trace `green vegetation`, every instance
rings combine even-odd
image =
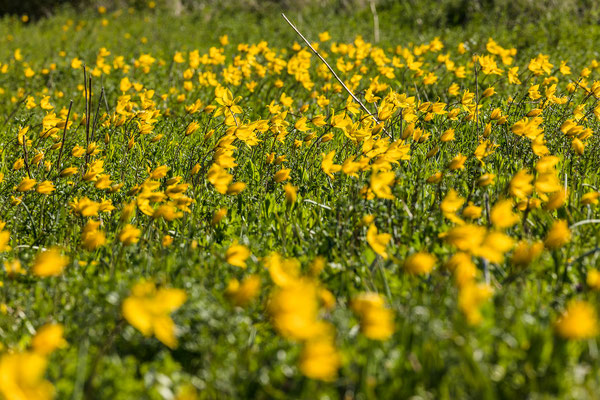
[[[449,0],[437,2],[377,2],[378,32],[369,3],[333,2],[325,8],[291,2],[183,2],[177,11],[171,3],[99,3],[93,8],[54,7],[50,17],[7,15],[0,21],[0,399],[179,399],[230,398],[595,399],[600,388],[599,333],[600,268],[599,177],[600,61],[595,44],[600,40],[595,2],[472,2]],[[278,14],[283,8],[370,112],[361,108]]]

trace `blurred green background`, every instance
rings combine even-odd
[[[442,0],[433,1],[413,0],[227,0],[97,0],[26,0],[22,1],[8,0],[0,0],[0,15],[26,15],[32,20],[49,16],[63,8],[74,8],[78,10],[95,9],[101,6],[110,11],[119,8],[145,9],[150,6],[160,11],[176,14],[189,13],[229,13],[250,12],[267,16],[280,11],[301,12],[305,14],[317,13],[323,15],[363,12],[371,12],[372,6],[388,15],[393,15],[397,23],[414,26],[445,27],[460,25],[474,22],[509,25],[532,23],[542,24],[565,19],[575,19],[584,24],[594,24],[600,21],[600,2],[593,0]]]

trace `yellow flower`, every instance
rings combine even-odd
[[[596,269],[592,269],[588,271],[588,272],[586,281],[588,286],[594,290],[600,290],[600,271]]]
[[[535,167],[537,172],[540,174],[556,173],[555,167],[560,161],[559,157],[553,156],[547,156],[540,158],[537,162]]]
[[[524,267],[530,264],[534,260],[539,257],[544,247],[543,243],[539,242],[534,243],[530,245],[527,241],[520,241],[514,251],[512,256],[511,261],[514,265],[520,267]]]
[[[215,212],[211,221],[211,225],[216,226],[214,225],[218,225],[227,214],[227,209],[225,208],[221,208]]]
[[[67,256],[63,256],[58,248],[54,247],[37,254],[35,259],[32,271],[34,275],[42,277],[56,276],[60,275],[69,262],[69,258]]]
[[[490,219],[492,223],[496,228],[503,229],[508,228],[518,223],[520,219],[519,215],[515,214],[513,211],[513,207],[512,200],[506,199],[508,200],[502,200],[496,203],[492,208],[490,214]]]
[[[341,358],[333,343],[332,337],[323,337],[305,342],[300,357],[300,372],[309,378],[325,381],[333,381],[337,376],[337,372],[341,364]]]
[[[471,202],[469,202],[469,204],[463,209],[462,216],[469,219],[474,220],[480,218],[482,213],[482,207],[480,207],[475,205]]]
[[[275,182],[277,182],[278,183],[286,180],[290,178],[289,177],[291,169],[282,169],[275,173],[274,178]]]
[[[122,92],[124,93],[128,91],[132,86],[132,85],[128,77],[125,77],[121,79],[119,87]]]
[[[19,184],[16,189],[19,192],[25,192],[31,190],[36,184],[36,180],[34,179],[27,178],[23,178],[21,182]]]
[[[444,132],[440,137],[440,141],[445,142],[453,141],[455,138],[455,130],[453,129],[449,129],[445,131]]]
[[[267,256],[263,261],[270,274],[271,278],[277,286],[284,287],[293,285],[297,282],[300,274],[300,264],[297,260],[292,258],[288,259],[283,259],[278,253],[274,252]]]
[[[558,191],[562,188],[559,180],[555,172],[540,174],[537,178],[535,184],[535,188],[538,192],[545,193],[550,193]]]
[[[162,239],[161,243],[163,247],[170,247],[173,242],[173,237],[169,235],[164,235]]]
[[[187,384],[179,389],[177,395],[174,399],[175,400],[198,400],[198,396],[196,388],[192,385],[191,384]]]
[[[141,233],[141,230],[130,224],[126,224],[119,234],[119,240],[126,246],[137,243],[139,241],[139,237]]]
[[[23,353],[12,353],[6,354],[0,357],[0,395],[7,400],[26,400],[30,399],[43,400],[51,400],[54,396],[54,388],[50,382],[44,380],[44,376],[47,365],[47,360],[43,356],[33,352],[25,352]]]
[[[455,213],[461,208],[465,201],[454,189],[450,189],[446,196],[441,202],[440,207],[443,213],[446,218],[453,219]]]
[[[555,210],[561,207],[566,203],[567,195],[567,191],[560,189],[552,194],[545,205],[543,206],[544,210],[551,211]]]
[[[71,176],[78,172],[78,168],[76,167],[67,167],[62,170],[59,175],[61,177],[66,177]]]
[[[441,181],[443,177],[443,173],[439,171],[427,178],[426,182],[435,184],[441,182]]]
[[[385,307],[384,299],[378,293],[361,293],[351,301],[352,310],[360,316],[360,324],[362,333],[367,337],[374,340],[386,340],[394,333],[393,312]]]
[[[434,268],[436,261],[435,257],[428,253],[424,252],[417,252],[417,253],[410,255],[405,261],[403,266],[406,271],[411,274],[416,275],[421,275],[430,273],[433,268]]]
[[[588,192],[581,197],[581,205],[595,205],[599,203],[600,193],[600,192]]]
[[[89,217],[96,216],[100,210],[100,204],[86,197],[80,199],[74,198],[70,205],[75,213],[82,215],[80,216]]]
[[[472,254],[486,259],[493,263],[499,264],[503,262],[504,258],[504,254],[511,250],[514,243],[514,240],[509,236],[501,232],[495,231],[488,231],[480,245],[472,250]]]
[[[473,282],[477,275],[477,268],[473,262],[472,258],[468,253],[459,252],[455,254],[446,262],[445,267],[454,273],[454,278],[458,287],[461,288]]]
[[[122,309],[123,315],[128,322],[137,329],[145,336],[149,336],[153,335],[164,344],[171,348],[177,347],[177,341],[175,335],[175,326],[170,314],[181,306],[186,301],[187,295],[183,290],[177,289],[163,288],[157,289],[154,283],[150,282],[140,282],[133,287],[131,295],[123,302]]]
[[[574,300],[569,303],[565,311],[555,323],[555,328],[558,334],[563,338],[576,340],[592,338],[598,335],[598,321],[596,312],[591,304],[581,300]]]
[[[88,250],[92,251],[102,246],[106,243],[106,238],[105,233],[98,229],[100,225],[99,221],[91,220],[87,222],[82,231],[81,238],[83,247]]]
[[[492,288],[486,284],[477,284],[473,282],[462,287],[460,290],[458,298],[458,304],[460,309],[466,317],[469,324],[473,325],[480,324],[482,317],[479,307],[493,294]]]
[[[367,234],[367,241],[373,250],[383,258],[387,259],[388,255],[386,252],[386,248],[388,243],[391,239],[391,235],[388,233],[384,233],[378,234],[378,230],[375,224],[371,224],[368,229]]]
[[[189,124],[185,131],[185,136],[188,136],[195,132],[199,127],[199,125],[198,123],[194,121]]]
[[[251,252],[246,246],[238,244],[237,240],[235,240],[226,252],[226,261],[230,264],[242,268],[246,268],[246,259],[250,256]]]
[[[209,181],[215,188],[219,193],[224,194],[227,192],[229,185],[233,179],[233,176],[227,172],[224,168],[219,165],[214,163],[208,171],[207,176]]]
[[[246,306],[258,294],[260,287],[260,277],[257,275],[250,275],[240,283],[236,278],[229,281],[226,291],[226,295],[235,306],[242,307]]]
[[[289,204],[293,204],[296,202],[297,198],[297,188],[288,182],[284,187],[285,195],[286,202]]]
[[[235,182],[227,187],[226,193],[229,195],[236,195],[242,192],[246,187],[246,183],[242,182]]]
[[[169,169],[169,167],[165,165],[162,165],[157,167],[152,171],[150,173],[150,179],[154,179],[157,180],[162,178],[166,176],[166,174]]]
[[[524,169],[515,174],[510,183],[510,192],[512,196],[522,199],[525,198],[531,194],[533,190],[533,186],[531,183],[533,179],[533,176],[529,174]]]
[[[460,154],[459,154],[453,158],[448,165],[448,169],[452,171],[460,169],[464,169],[464,164],[467,159],[467,157]]]
[[[328,31],[325,31],[318,34],[319,40],[319,41],[323,42],[327,41],[331,39],[331,37]]]
[[[374,221],[375,217],[375,216],[371,214],[367,214],[362,217],[359,224],[361,226],[368,226]]]
[[[318,276],[325,267],[327,264],[327,259],[323,256],[317,255],[313,260],[310,265],[309,271],[310,275],[314,276]]]
[[[5,230],[0,230],[0,252],[3,252],[8,250],[11,248],[8,245],[10,238],[10,232]]]
[[[39,354],[45,356],[60,348],[64,348],[67,344],[67,343],[63,336],[64,332],[64,327],[60,324],[51,324],[53,323],[42,326],[37,332],[32,341],[33,351]]]
[[[326,323],[318,320],[318,314],[319,308],[316,285],[311,281],[305,279],[295,280],[292,284],[277,288],[273,293],[268,305],[269,314],[272,316],[275,329],[285,338],[297,340],[306,340],[318,337],[328,332],[332,328]]]
[[[44,194],[48,194],[52,193],[55,189],[53,182],[49,181],[45,181],[41,182],[38,186],[36,190],[39,193]]]
[[[477,250],[485,238],[486,233],[486,229],[480,226],[467,224],[468,225],[457,226],[446,232],[441,235],[445,241],[454,246],[459,250],[471,253]]]
[[[83,63],[80,59],[76,57],[77,58],[73,58],[71,62],[71,68],[76,69],[80,69]]]
[[[552,249],[556,249],[561,247],[570,242],[571,238],[571,232],[568,226],[567,221],[563,220],[559,220],[554,222],[547,235],[544,241],[544,245],[548,248]]]
[[[321,165],[322,170],[332,179],[333,179],[333,174],[340,171],[341,169],[341,165],[334,164],[333,159],[335,155],[335,149],[330,152],[322,155],[323,159]]]
[[[178,212],[176,207],[171,204],[162,204],[153,212],[152,216],[154,219],[161,218],[167,221],[171,222],[183,216],[183,212]]]
[[[478,186],[480,186],[484,187],[489,185],[493,183],[495,178],[495,174],[491,174],[487,173],[478,178]]]
[[[125,222],[130,220],[133,214],[136,210],[136,203],[135,201],[131,201],[123,206],[119,220],[122,222]]]
[[[23,268],[20,261],[16,259],[15,259],[11,261],[5,261],[4,264],[4,270],[5,270],[8,277],[14,277],[17,275],[22,275],[26,273],[26,272]]]
[[[375,173],[371,175],[370,187],[374,194],[379,198],[390,199],[394,199],[391,187],[395,180],[395,173],[392,171],[385,172]]]

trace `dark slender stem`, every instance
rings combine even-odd
[[[104,91],[102,90],[99,98],[96,112],[94,116],[94,121],[92,126],[91,137],[91,142],[93,142],[94,141],[95,131],[99,113],[100,106],[103,98]]]
[[[318,58],[326,65],[329,70],[346,91],[348,92],[355,102],[357,102],[366,113],[371,116],[371,117],[378,125],[380,122],[376,116],[370,112],[367,108],[354,94],[345,84],[338,76],[331,66],[325,60],[310,43],[300,32],[290,20],[282,13],[283,17],[286,21],[292,28],[304,41],[307,45]],[[392,137],[388,131],[383,126],[383,130],[390,138]]]
[[[22,139],[23,143],[24,159],[24,164],[27,172],[30,179],[32,178],[31,174],[28,160],[27,145],[27,141],[25,136],[24,134]]]
[[[73,100],[71,100],[70,103],[66,119],[62,138],[61,145],[57,162],[58,174],[60,174],[61,170],[61,164],[60,166],[64,146],[66,138],[66,133],[68,125],[70,115],[73,103]]]

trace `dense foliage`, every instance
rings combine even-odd
[[[187,13],[177,16],[152,3],[138,9],[99,8],[77,14],[67,10],[33,23],[10,16],[0,22],[0,398],[196,399],[201,398],[405,398],[435,399],[596,398],[600,380],[598,345],[600,276],[599,174],[600,60],[595,48],[600,29],[564,19],[555,27],[530,25],[497,30],[475,23],[459,28],[408,30],[394,23],[397,8],[379,8],[380,42],[375,44],[372,12],[318,18],[314,10],[290,15],[359,101],[360,105],[279,16],[238,12],[230,15]]]

